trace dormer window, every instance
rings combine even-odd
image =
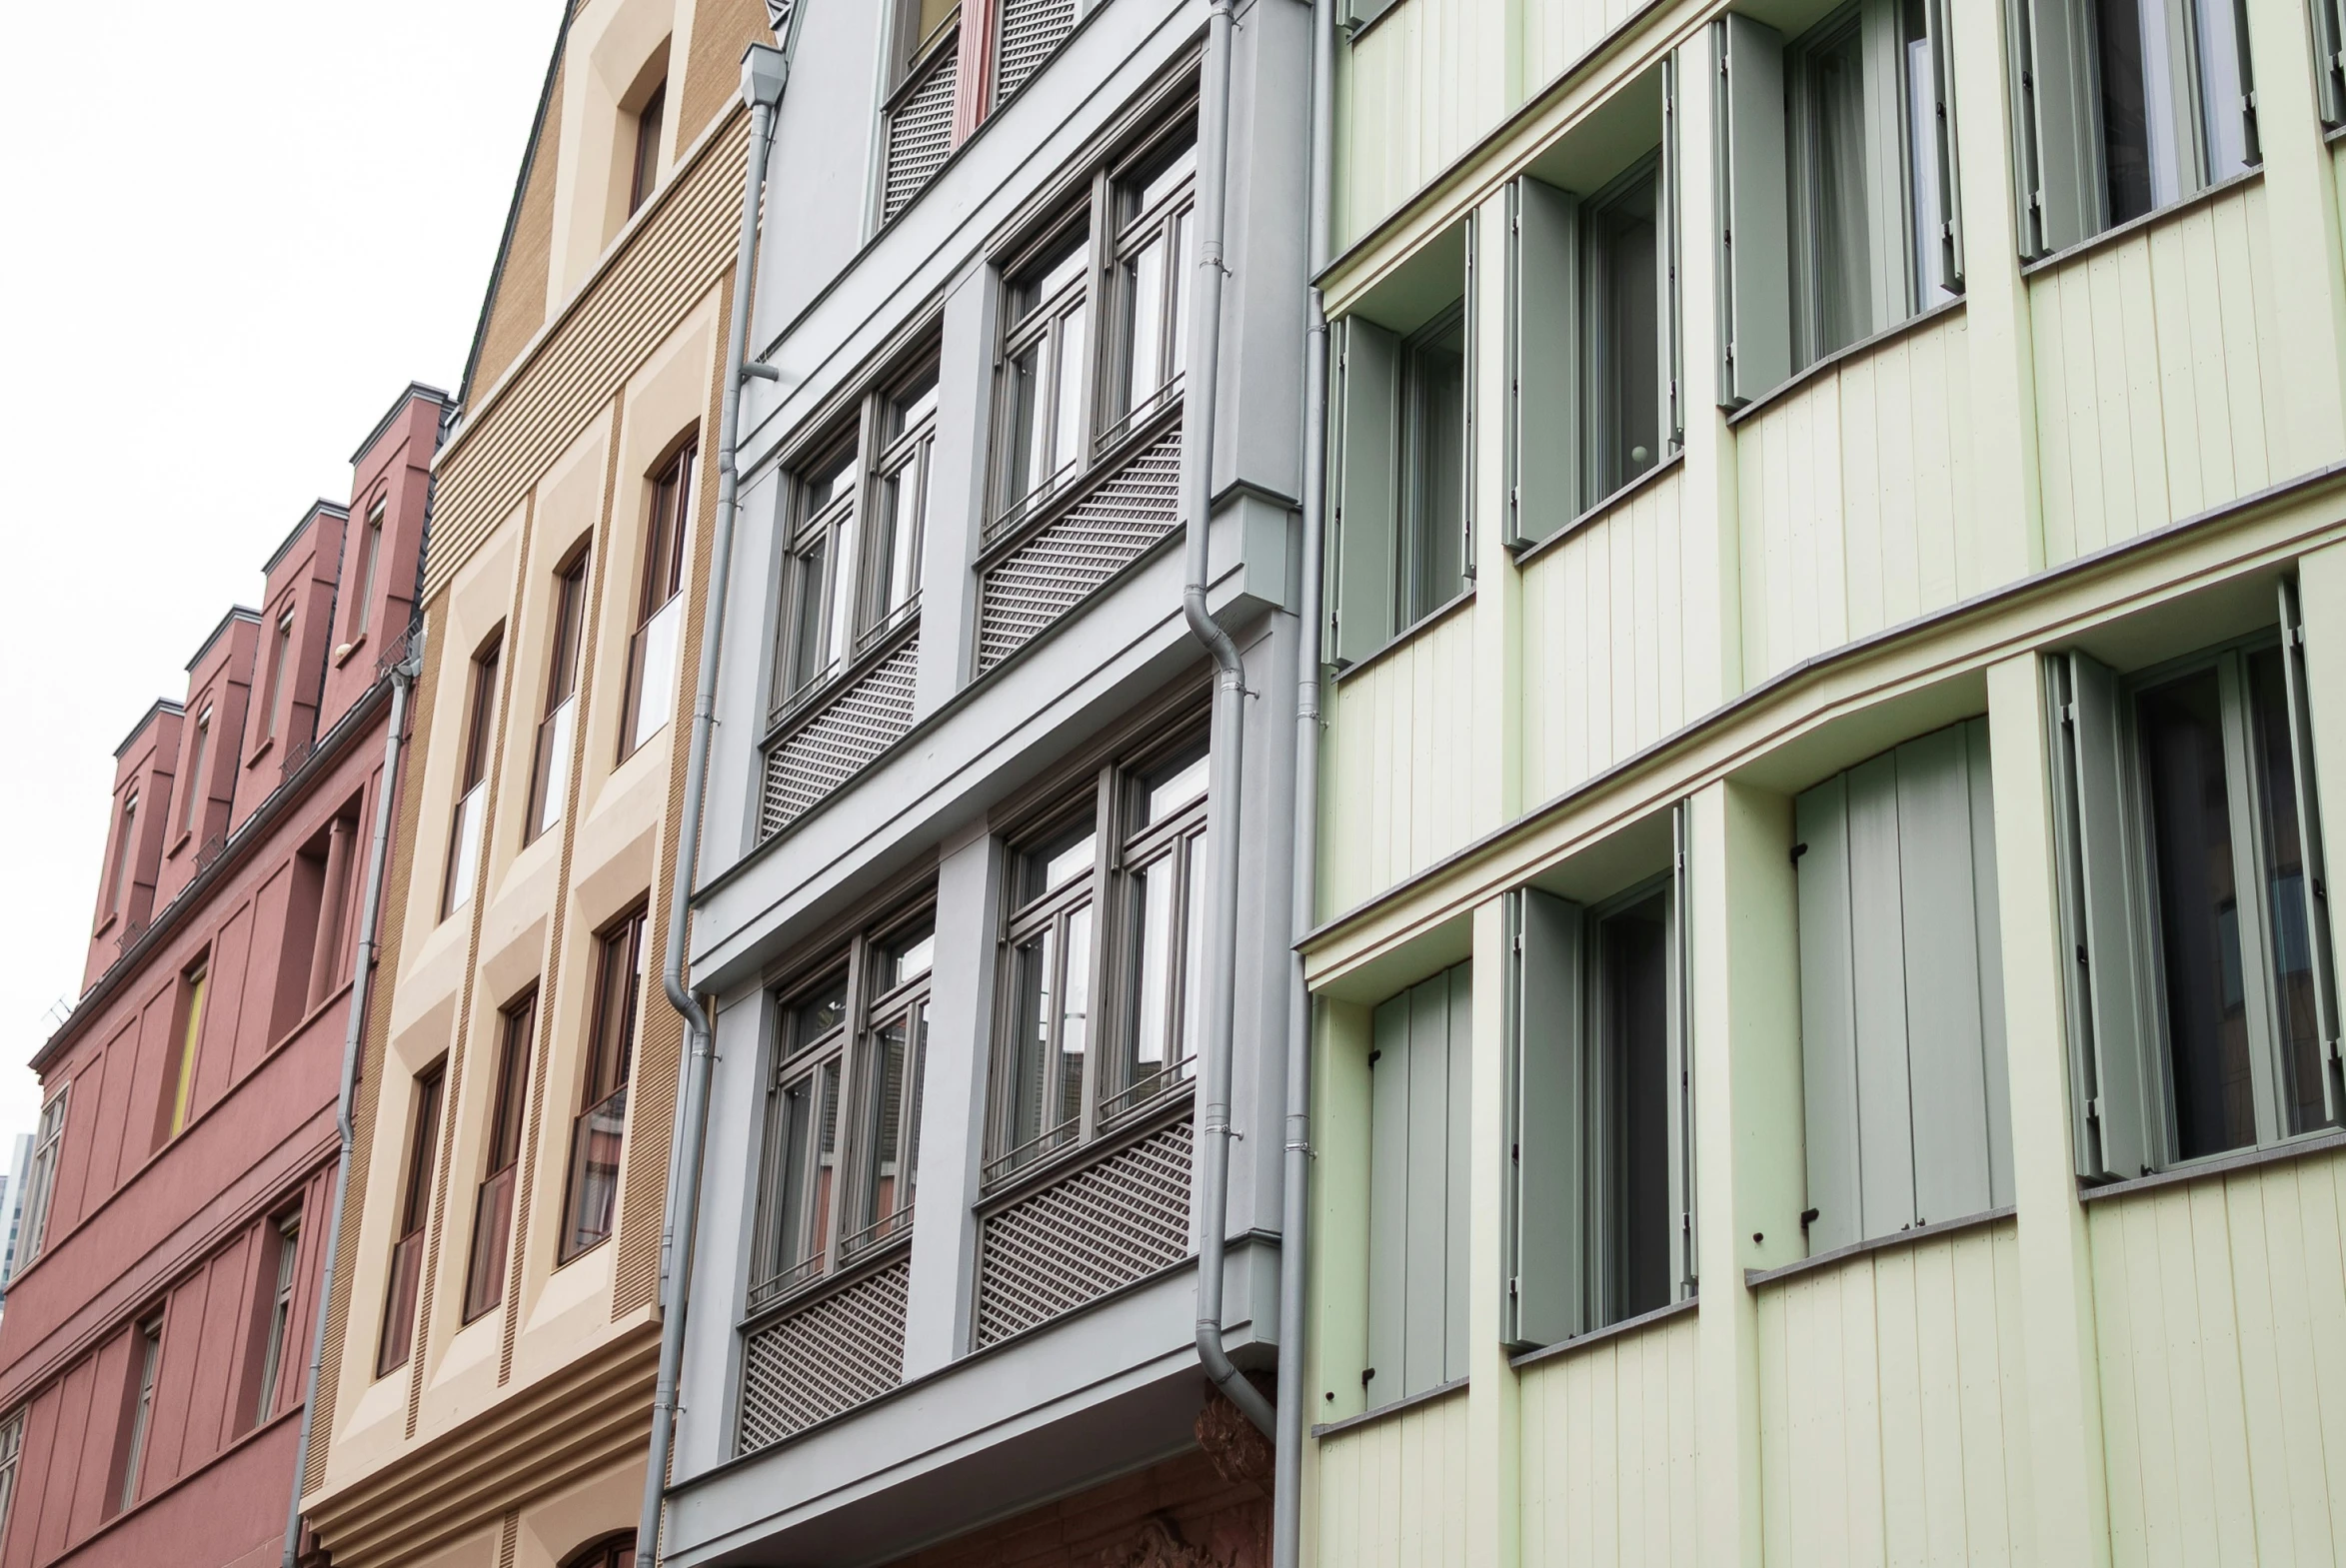
[[[631,217],[639,210],[657,186],[660,172],[660,151],[665,109],[665,78],[654,85],[635,115],[631,181],[627,212]]]
[[[263,734],[265,739],[274,739],[278,734],[284,694],[285,679],[289,665],[294,629],[294,613],[289,610],[278,621],[272,642],[267,686],[264,698],[265,709]]]
[[[126,795],[121,812],[114,865],[108,894],[107,911],[109,915],[121,913],[131,862],[135,854],[135,830],[139,801],[138,791],[134,787]]]
[[[358,558],[358,573],[354,581],[357,593],[352,601],[347,641],[354,643],[370,629],[371,607],[380,555],[384,523],[384,505],[379,500],[369,512],[362,533]]]
[[[190,747],[185,791],[183,795],[181,833],[192,832],[198,820],[198,808],[205,756],[212,720],[212,710],[207,706],[199,715]]]

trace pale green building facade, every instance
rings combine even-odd
[[[1316,1010],[1305,1560],[1338,1564],[2346,1563],[2346,1094],[2320,833],[2346,833],[2346,100],[2332,0],[1768,0],[1732,8],[1661,0],[1358,0],[1338,52],[1329,557],[1316,926],[1304,949]]]

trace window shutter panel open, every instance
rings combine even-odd
[[[1910,262],[1909,207],[1905,79],[1906,73],[1899,0],[1865,0],[1859,19],[1865,134],[1865,225],[1867,234],[1870,331],[1879,331],[1908,317],[1916,293],[1911,274],[1920,261]]]
[[[2029,256],[2048,254],[2078,243],[2100,228],[2104,200],[2099,163],[2099,135],[2093,87],[2094,53],[2089,0],[2013,0],[2026,35],[2026,52],[2020,61],[2022,106],[2017,144],[2024,151],[2022,205]]]
[[[2120,696],[2115,675],[2085,654],[2067,654],[2063,711],[2056,716],[2066,780],[2057,794],[2056,824],[2063,830],[2064,910],[2071,951],[2069,998],[2073,1049],[2079,1051],[2083,1174],[2123,1179],[2141,1175],[2154,1165],[2145,1110],[2144,1080],[2149,1036],[2142,1013],[2146,977],[2140,972],[2130,896],[2121,770],[2124,756]]]
[[[1673,1260],[1678,1299],[1690,1299],[1696,1294],[1699,1215],[1696,1202],[1697,1155],[1692,1027],[1692,974],[1691,819],[1689,803],[1681,799],[1673,808],[1669,962],[1671,967],[1669,1038],[1671,1057],[1669,1070],[1678,1086],[1675,1116],[1671,1120],[1673,1145],[1670,1151],[1674,1205],[1679,1216]]]
[[[1392,629],[1395,442],[1398,431],[1398,341],[1392,333],[1354,316],[1342,323],[1338,447],[1334,462],[1336,487],[1335,586],[1329,644],[1333,661],[1340,666],[1360,661],[1390,638]]]
[[[1683,177],[1679,159],[1679,53],[1673,49],[1662,61],[1663,133],[1657,199],[1659,220],[1657,255],[1662,368],[1662,432],[1668,453],[1683,450],[1685,421],[1682,397],[1684,372],[1680,278],[1682,231],[1680,204]]]
[[[1816,1212],[1806,1235],[1811,1256],[1861,1240],[1858,1078],[1850,889],[1847,776],[1837,776],[1795,797],[1795,835],[1802,848],[1797,863],[1801,1025],[1808,1205]]]
[[[1516,1014],[1516,1104],[1514,1342],[1526,1345],[1553,1344],[1581,1332],[1585,1325],[1584,1251],[1580,1220],[1586,1209],[1582,1098],[1585,1004],[1583,913],[1579,904],[1533,889],[1522,892]]]
[[[1510,442],[1514,471],[1510,478],[1512,538],[1529,543],[1552,536],[1575,516],[1581,507],[1579,377],[1582,358],[1578,342],[1579,294],[1578,198],[1525,175],[1517,180],[1509,292],[1513,316]]]
[[[1912,1096],[1909,1078],[1904,916],[1901,901],[1896,760],[1891,753],[1871,760],[1847,774],[1850,899],[1860,1181],[1859,1221],[1862,1235],[1890,1234],[1912,1221]]]
[[[2346,124],[2346,61],[2341,58],[2346,52],[2346,0],[2309,0],[2321,118],[2324,124],[2333,127]]]
[[[2330,922],[2326,897],[2326,870],[2316,794],[2303,630],[2295,583],[2284,579],[2278,590],[2282,632],[2282,663],[2287,686],[2292,766],[2303,869],[2299,879],[2313,980],[2325,1113],[2333,1124],[2346,1120],[2346,1079],[2342,1079]],[[2328,1],[2316,0],[2317,12]]]
[[[1370,1409],[1402,1397],[1403,1389],[1408,1178],[1410,1050],[1410,998],[1406,992],[1381,1004],[1374,1012],[1372,1031],[1368,1263],[1366,1330],[1367,1363],[1363,1380],[1365,1404]]]
[[[1447,1081],[1444,1099],[1445,1140],[1441,1171],[1445,1178],[1444,1250],[1429,1266],[1437,1267],[1444,1286],[1443,1350],[1438,1382],[1462,1380],[1468,1371],[1471,1267],[1469,1247],[1470,1236],[1472,1009],[1470,964],[1458,964],[1446,973],[1446,1049]]]
[[[1722,404],[1737,408],[1784,381],[1792,373],[1785,117],[1781,36],[1773,28],[1732,12],[1711,24],[1718,57],[1715,112],[1718,203]]]
[[[1976,899],[1976,949],[1980,975],[1981,1043],[1987,1111],[1989,1206],[2004,1207],[2015,1202],[2004,993],[2001,972],[2000,898],[1997,872],[1988,722],[1984,717],[1966,726],[1966,759],[1972,832],[1973,885]]]
[[[1949,288],[1960,293],[1964,286],[1964,258],[1960,175],[1947,0],[1925,0],[1930,79],[1935,99],[1932,119],[1934,138],[1930,154],[1935,160],[1942,215],[1938,237],[1941,275]]]

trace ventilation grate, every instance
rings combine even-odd
[[[1189,1215],[1192,1130],[1185,1122],[1167,1128],[1116,1155],[1003,1210],[984,1221],[977,1339],[981,1347],[1006,1339],[1181,1261],[1190,1254]]]
[[[887,167],[883,195],[883,223],[892,220],[925,187],[951,155],[953,125],[958,76],[958,45],[950,38],[937,46],[920,83],[912,88],[889,119]]]
[[[766,1447],[896,1388],[901,1382],[910,1267],[909,1258],[750,1335],[746,1348],[739,1449],[743,1454]]]
[[[996,96],[997,102],[1006,101],[1022,86],[1073,30],[1077,13],[1077,0],[1005,0],[1002,10]]]
[[[768,755],[761,812],[761,841],[782,830],[846,782],[909,730],[913,717],[919,639],[916,633],[889,657],[831,701],[828,707],[777,744]]]
[[[986,674],[1080,603],[1177,526],[1182,432],[1177,427],[1144,451],[1067,514],[989,570],[983,583],[979,651],[979,674]]]

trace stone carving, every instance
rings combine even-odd
[[[1215,1389],[1195,1419],[1194,1430],[1198,1443],[1219,1477],[1233,1484],[1252,1484],[1267,1493],[1273,1485],[1274,1453],[1268,1438],[1225,1396]]]
[[[1133,1541],[1108,1551],[1100,1558],[1100,1568],[1237,1568],[1227,1557],[1203,1548],[1189,1545],[1170,1519],[1161,1515],[1145,1520]]]

